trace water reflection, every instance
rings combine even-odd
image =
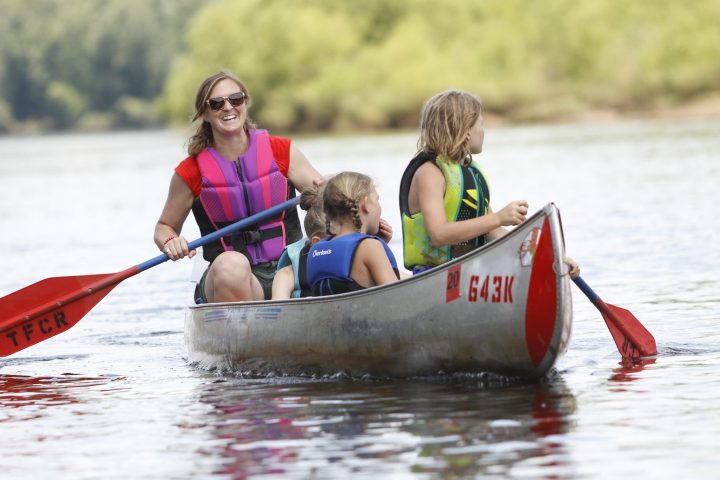
[[[105,385],[114,379],[110,377],[86,377],[68,373],[53,377],[38,377],[18,375],[0,375],[0,422],[23,420],[43,417],[43,411],[55,406],[79,403],[79,398],[72,393],[77,389]],[[12,412],[8,409],[18,409],[17,412]]]
[[[656,363],[657,359],[656,357],[651,357],[649,358],[642,358],[638,359],[624,358],[619,362],[619,367],[613,369],[612,374],[609,378],[609,382],[617,382],[621,383],[637,381],[640,378],[637,374],[643,371],[647,365],[651,365]],[[623,391],[623,389],[618,389],[618,391]]]
[[[390,382],[345,381],[284,383],[228,378],[204,384],[199,400],[211,406],[211,413],[194,425],[183,425],[182,428],[208,428],[213,438],[201,450],[202,455],[217,457],[219,467],[215,473],[238,478],[262,474],[281,474],[285,477],[337,477],[355,472],[391,474],[439,474],[446,476],[503,475],[518,471],[524,474],[563,477],[575,471],[562,435],[573,429],[572,417],[576,409],[575,397],[558,374],[539,383],[514,385],[498,388],[488,388],[477,383],[420,381]]]

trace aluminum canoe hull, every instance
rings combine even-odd
[[[567,266],[563,262],[565,251],[559,212],[553,203],[548,205],[500,239],[444,265],[396,283],[341,295],[277,301],[220,303],[189,306],[186,313],[185,336],[189,361],[208,368],[265,374],[272,372],[291,375],[337,374],[401,377],[435,375],[441,372],[489,372],[530,377],[543,377],[567,348],[572,326],[572,304]]]

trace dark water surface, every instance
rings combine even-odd
[[[598,311],[575,288],[573,334],[568,351],[548,377],[537,383],[520,383],[482,373],[397,381],[370,379],[237,378],[196,369],[185,362],[183,320],[192,262],[166,263],[121,283],[72,330],[0,361],[0,422],[3,450],[0,478],[493,478],[717,478],[720,467],[720,261],[717,210],[720,200],[720,121],[696,120],[488,129],[484,153],[478,157],[490,181],[495,210],[515,199],[529,199],[533,211],[552,201],[562,210],[568,253],[581,263],[584,278],[606,301],[631,310],[657,338],[659,357],[652,363],[623,365]],[[0,139],[0,295],[5,295],[46,277],[119,271],[158,255],[150,238],[164,199],[172,168],[183,156],[183,136],[174,132],[125,133]],[[394,251],[401,254],[396,184],[415,147],[415,135],[296,140],[297,144],[323,173],[355,168],[375,177],[386,217],[395,227]],[[200,236],[190,220],[184,233],[190,240]]]

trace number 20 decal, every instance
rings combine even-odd
[[[446,303],[456,299],[460,298],[461,264],[459,264],[454,266],[449,269],[447,274],[446,295]]]

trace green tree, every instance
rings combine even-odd
[[[207,6],[192,22],[187,50],[178,57],[162,96],[163,113],[174,119],[187,119],[194,91],[201,79],[222,67],[231,69],[247,82],[256,101],[252,112],[268,125],[284,129],[379,128],[415,125],[421,104],[432,93],[452,87],[468,89],[480,93],[488,110],[517,119],[551,118],[589,108],[636,109],[692,98],[697,95],[717,92],[720,86],[720,9],[719,0],[697,0],[690,5],[667,0],[652,2],[545,0],[530,2],[523,0],[449,0],[442,2],[414,0],[352,2],[267,0],[242,2],[224,1]]]
[[[230,69],[246,82],[252,94],[252,113],[263,125],[283,130],[372,129],[416,126],[421,104],[436,91],[459,87],[479,93],[487,111],[517,120],[542,120],[596,108],[627,110],[661,107],[720,92],[720,0],[630,2],[618,0],[579,2],[572,0],[392,0],[337,1],[331,0],[87,0],[71,2],[58,0],[0,0],[0,132],[32,128],[97,128],[154,126],[166,121],[187,124],[195,92],[202,79],[221,69]]]
[[[118,1],[88,0],[73,2],[54,0],[0,0],[2,13],[0,20],[0,95],[13,120],[10,125],[28,124],[46,128],[66,128],[89,123],[87,119],[107,117],[105,124],[128,125],[143,125],[160,122],[153,102],[163,85],[171,59],[181,48],[185,23],[192,13],[208,1],[174,0],[132,0]],[[138,111],[139,102],[144,104],[146,112]],[[133,105],[132,114],[128,114],[128,105]]]

